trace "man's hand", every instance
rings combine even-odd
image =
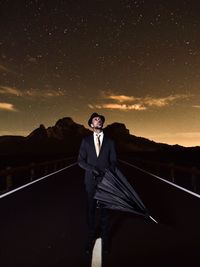
[[[92,172],[95,177],[100,176],[104,176],[105,173],[97,168],[95,167],[92,171]]]
[[[92,171],[92,172],[94,175],[95,176],[99,176],[100,174],[100,170],[96,168],[95,167]]]

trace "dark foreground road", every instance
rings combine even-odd
[[[50,266],[61,267],[90,266],[90,258],[85,255],[84,248],[87,234],[86,219],[86,201],[83,180],[84,171],[76,165],[74,166],[5,197],[0,200],[0,267],[27,267],[32,266],[43,267]],[[199,266],[200,234],[200,221],[199,217],[200,199],[158,180],[134,168],[121,163],[121,169],[130,181],[155,219],[159,221],[159,225],[138,215],[111,211],[112,219],[112,231],[113,235],[111,253],[103,258],[103,267],[122,266],[146,267],[151,266],[158,267]]]

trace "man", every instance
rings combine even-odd
[[[117,161],[114,141],[106,136],[103,131],[103,125],[105,121],[105,117],[94,112],[89,119],[87,124],[93,129],[93,133],[83,138],[80,148],[78,158],[78,162],[79,166],[85,170],[85,184],[88,200],[87,202],[88,206],[88,218],[89,235],[87,247],[86,249],[87,253],[91,252],[96,239],[95,226],[95,218],[97,203],[97,201],[93,198],[96,190],[96,186],[99,181],[101,181],[106,169],[115,170],[116,162]],[[104,252],[108,252],[109,248],[110,240],[110,227],[109,214],[108,210],[100,207],[100,216],[101,228],[102,246]]]

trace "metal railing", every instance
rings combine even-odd
[[[4,193],[23,184],[30,182],[40,177],[48,174],[49,173],[54,172],[66,166],[66,164],[70,163],[76,157],[69,157],[61,159],[60,159],[42,162],[40,163],[35,163],[33,162],[28,165],[15,167],[11,167],[9,166],[5,169],[0,171],[0,193]]]
[[[200,170],[195,166],[183,166],[177,165],[173,162],[169,163],[162,163],[154,161],[138,159],[136,158],[127,158],[123,160],[125,160],[130,163],[134,164],[143,169],[161,177],[176,184],[184,187],[197,193],[200,193]]]
[[[199,233],[200,217],[198,212],[200,204],[200,194],[194,192],[173,182],[166,179],[163,179],[161,175],[159,176],[154,174],[143,167],[139,167],[138,164],[134,164],[124,160],[120,159],[119,161],[125,166],[126,176],[130,183],[135,188],[149,210],[156,220],[161,224],[165,224],[173,226],[176,226],[179,231],[182,227],[186,227],[187,231],[194,232],[195,236]]]

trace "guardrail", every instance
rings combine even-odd
[[[194,192],[172,182],[162,178],[143,168],[126,161],[119,159],[122,164],[124,172],[127,178],[131,184],[139,194],[144,203],[153,216],[158,222],[159,224],[163,224],[175,227],[176,225],[178,232],[182,227],[186,228],[188,233],[194,233],[194,241],[196,236],[200,234],[199,228],[200,222],[199,208],[200,204],[200,194]]]
[[[145,170],[150,172],[176,184],[184,187],[194,192],[199,193],[200,191],[200,170],[195,166],[190,166],[192,167],[186,166],[181,166],[177,165],[173,162],[169,163],[162,163],[153,161],[134,158],[125,158],[124,160],[128,161],[128,162],[138,166]]]
[[[56,171],[64,167],[68,163],[72,161],[76,157],[70,157],[66,158],[54,160],[37,163],[32,162],[31,164],[24,166],[15,167],[13,168],[9,166],[4,170],[0,171],[0,193],[4,193],[18,186],[32,181],[44,175],[47,175],[48,173]]]

